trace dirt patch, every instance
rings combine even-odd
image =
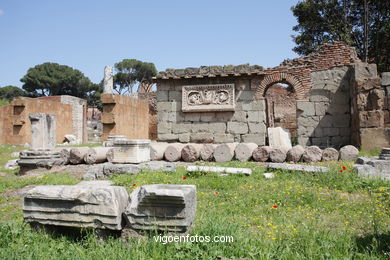
[[[33,176],[38,177],[36,176],[41,176],[48,173],[64,173],[64,172],[68,173],[77,178],[81,178],[88,170],[90,166],[91,165],[82,164],[78,164],[80,165],[70,165],[54,166],[50,169],[42,168],[35,169],[27,171],[25,174],[19,176],[22,178],[25,177],[29,177]]]

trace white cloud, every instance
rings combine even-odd
[[[4,14],[4,12],[1,8],[0,11],[0,16]]]

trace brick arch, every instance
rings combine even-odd
[[[303,100],[305,95],[305,90],[303,85],[301,81],[299,80],[294,76],[288,73],[281,72],[277,72],[272,74],[266,75],[264,79],[262,80],[261,80],[260,84],[257,88],[256,93],[256,98],[259,99],[265,96],[267,88],[272,85],[278,83],[285,83],[290,85],[293,87],[296,94],[297,100]]]

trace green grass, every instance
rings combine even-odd
[[[137,175],[118,175],[111,178],[117,185],[125,186],[129,192],[143,185],[156,183],[179,184],[193,184],[197,186],[197,215],[191,235],[213,236],[218,235],[233,236],[234,243],[172,243],[164,244],[155,242],[153,238],[121,240],[113,237],[101,243],[90,231],[86,236],[77,239],[67,236],[55,235],[34,231],[22,221],[20,197],[0,195],[0,259],[45,259],[49,258],[58,259],[217,259],[215,257],[259,259],[388,259],[390,255],[390,207],[389,203],[390,183],[375,179],[362,179],[351,168],[352,162],[320,163],[331,168],[329,173],[313,174],[298,172],[277,171],[275,179],[264,179],[261,174],[266,171],[261,165],[253,162],[242,163],[234,161],[220,165],[236,167],[251,167],[254,173],[249,177],[240,175],[221,177],[212,173],[187,173],[183,167],[179,167],[175,173],[168,173],[144,171]],[[18,177],[11,174],[5,177],[0,177],[0,192],[35,184],[72,184],[80,181],[68,174],[48,174],[41,177]],[[347,168],[341,172],[343,166]]]

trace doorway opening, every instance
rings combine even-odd
[[[276,83],[267,88],[265,95],[267,110],[267,127],[281,127],[289,131],[292,139],[297,138],[297,126],[296,105],[296,101],[297,97],[293,87],[289,84],[281,83]]]

